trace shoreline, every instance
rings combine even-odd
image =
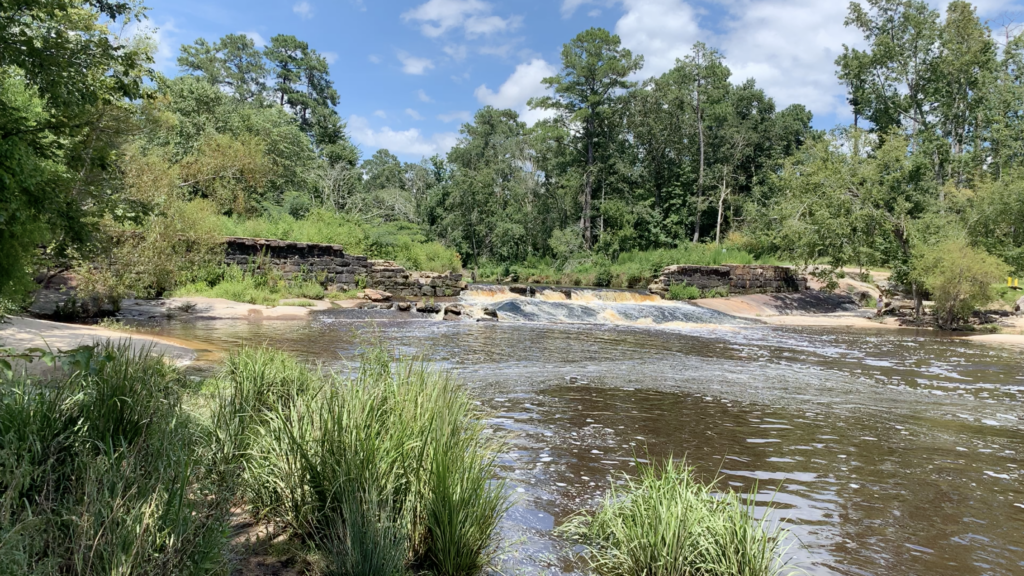
[[[926,330],[936,332],[941,330],[929,327],[908,327],[899,325],[894,317],[875,318],[871,310],[858,307],[852,299],[832,294],[795,293],[791,294],[758,294],[694,300],[690,302],[694,305],[742,318],[754,320],[775,326]],[[979,334],[966,332],[962,335],[945,332],[951,338],[987,344],[998,344],[1024,348],[1024,318],[1017,317],[1005,320],[1010,326],[1000,324],[1000,328],[1014,330],[1018,333]]]
[[[0,325],[0,347],[10,348],[20,353],[31,348],[39,348],[57,350],[69,350],[82,346],[94,346],[109,342],[115,344],[128,343],[136,352],[148,349],[164,357],[167,361],[180,366],[188,365],[209,355],[218,353],[204,344],[166,337],[133,332],[124,332],[96,327],[13,316],[5,319]]]

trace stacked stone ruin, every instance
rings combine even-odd
[[[782,293],[807,290],[807,279],[798,275],[791,268],[780,266],[758,265],[732,265],[712,266],[676,265],[664,268],[660,276],[649,287],[650,292],[664,296],[668,294],[670,285],[685,284],[696,287],[702,291],[727,290],[729,294]]]
[[[252,238],[229,237],[224,239],[226,264],[238,266],[260,273],[272,270],[280,274],[287,281],[318,281],[326,290],[342,292],[360,288],[371,288],[404,297],[457,297],[467,287],[460,272],[439,273],[408,271],[394,262],[381,260],[369,260],[366,256],[347,254],[340,245],[295,242]]]

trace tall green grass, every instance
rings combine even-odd
[[[228,358],[222,380],[223,392],[215,418],[222,435],[234,438],[245,498],[269,519],[286,525],[321,550],[327,574],[391,576],[416,570],[451,576],[478,574],[496,553],[496,526],[508,504],[503,482],[495,480],[495,458],[500,446],[485,433],[477,408],[450,373],[434,370],[417,361],[395,358],[378,344],[361,354],[358,375],[345,379],[306,368],[278,352],[265,349],[246,349]]]
[[[225,572],[226,520],[230,493],[209,456],[202,426],[181,405],[189,383],[178,372],[144,350],[134,353],[129,345],[102,348],[77,370],[44,380],[23,376],[0,380],[0,570],[8,574],[209,574]]]
[[[285,281],[272,274],[254,274],[235,266],[225,268],[221,281],[211,284],[204,282],[195,282],[178,288],[170,294],[175,297],[199,297],[220,298],[233,301],[268,306],[277,306],[282,299],[306,299],[319,300],[325,298],[326,292],[320,284],[311,280]]]
[[[703,484],[695,479],[692,468],[671,460],[661,466],[638,464],[637,478],[627,477],[621,487],[614,483],[596,513],[579,513],[560,528],[561,532],[586,547],[588,561],[594,571],[603,576],[775,576],[789,569],[782,560],[784,531],[754,517],[754,491],[744,497],[734,492],[717,493],[711,484]]]

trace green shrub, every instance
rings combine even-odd
[[[742,496],[730,490],[719,494],[710,483],[706,485],[694,480],[693,469],[670,460],[662,466],[647,465],[637,461],[637,478],[625,477],[623,485],[613,482],[598,510],[593,513],[579,513],[560,528],[560,532],[586,547],[588,561],[597,574],[604,576],[671,576],[687,574],[706,576],[774,576],[787,569],[782,560],[785,532],[770,525],[767,519],[755,520],[756,488]]]
[[[668,293],[667,299],[676,301],[681,300],[690,300],[699,299],[701,296],[701,291],[696,287],[683,283],[670,285]]]
[[[994,285],[1004,280],[1010,268],[999,259],[982,250],[972,248],[964,240],[955,239],[924,249],[914,265],[914,273],[922,280],[935,301],[936,315],[941,326],[950,327],[967,320],[975,309],[989,303],[995,298]]]
[[[172,292],[173,297],[199,297],[220,298],[233,301],[268,306],[277,306],[282,299],[297,298],[301,299],[322,300],[326,295],[324,288],[318,283],[311,280],[286,281],[273,271],[266,273],[251,273],[235,265],[224,269],[221,279],[212,285],[202,282],[185,285]]]
[[[351,380],[319,374],[269,350],[245,350],[229,358],[222,380],[226,392],[222,392],[217,418],[219,434],[232,439],[244,471],[242,481],[247,499],[271,520],[285,524],[315,544],[327,560],[329,573],[394,575],[413,567],[439,574],[466,575],[479,573],[495,552],[496,524],[508,506],[503,482],[495,481],[495,458],[500,448],[486,432],[474,404],[451,374],[427,368],[420,362],[396,358],[377,344],[359,356],[359,373]]]
[[[597,270],[593,279],[593,285],[597,287],[610,287],[613,279],[613,274],[610,268],[604,267]]]
[[[0,563],[5,573],[30,574],[76,573],[87,574],[205,574],[226,572],[227,519],[231,493],[207,447],[203,428],[182,406],[189,382],[160,358],[122,346],[79,350],[77,369],[44,381],[28,377],[0,380],[0,485]]]

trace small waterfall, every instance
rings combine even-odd
[[[599,324],[655,327],[662,328],[683,328],[750,325],[750,322],[719,312],[683,302],[666,301],[655,295],[623,290],[547,288],[535,287],[536,297],[530,298],[518,293],[520,287],[480,286],[464,292],[462,302],[479,311],[486,307],[495,309],[501,322]]]

